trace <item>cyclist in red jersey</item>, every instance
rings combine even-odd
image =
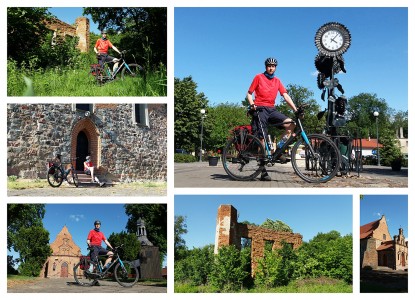
[[[291,122],[292,120],[280,112],[277,111],[275,107],[275,100],[279,92],[287,103],[293,110],[295,112],[297,109],[295,105],[281,81],[275,76],[275,73],[278,63],[275,58],[270,57],[265,60],[265,72],[255,76],[248,91],[246,96],[252,109],[255,111],[258,105],[264,108],[258,112],[261,121],[260,125],[258,118],[252,118],[252,128],[254,132],[260,139],[264,145],[264,138],[267,138],[268,134],[267,128],[269,123]],[[284,135],[287,139],[295,128],[295,124],[290,123],[283,125],[282,129],[286,129]],[[261,180],[266,181],[270,181],[271,179],[264,166],[261,176]],[[253,98],[252,94],[255,94],[255,101]],[[261,124],[263,131],[261,130]]]
[[[88,247],[93,248],[93,250],[91,253],[91,260],[93,261],[99,255],[108,255],[108,257],[105,262],[104,266],[104,270],[106,267],[107,269],[110,264],[112,257],[114,253],[111,251],[105,249],[101,246],[102,240],[109,248],[114,249],[106,238],[104,234],[100,231],[101,223],[98,219],[94,223],[94,229],[90,230],[89,235],[88,233],[87,241]]]
[[[97,54],[98,62],[101,66],[106,62],[112,62],[114,63],[113,72],[115,72],[116,71],[118,67],[118,63],[119,59],[113,57],[108,55],[108,49],[111,48],[119,54],[121,55],[121,52],[111,43],[109,39],[107,39],[107,32],[108,31],[104,30],[101,32],[102,36],[101,38],[97,40],[94,48],[94,52]]]
[[[90,175],[91,177],[91,182],[94,183],[94,166],[91,160],[91,157],[87,155],[86,160],[84,163],[84,170],[85,174]]]

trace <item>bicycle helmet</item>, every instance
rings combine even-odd
[[[101,225],[101,222],[99,220],[95,220],[94,225],[98,225],[97,224]]]
[[[269,65],[273,65],[277,66],[278,65],[278,61],[274,58],[272,57],[270,57],[266,59],[265,62],[265,66]]]
[[[106,31],[105,29],[101,31],[101,34],[107,34],[107,29]]]
[[[90,156],[86,156],[86,160],[90,160],[92,158]]]

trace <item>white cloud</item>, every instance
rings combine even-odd
[[[70,220],[77,222],[78,222],[83,219],[84,219],[84,215],[71,215],[69,216]]]

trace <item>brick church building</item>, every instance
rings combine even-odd
[[[361,268],[368,268],[376,269],[380,267],[387,267],[396,270],[404,270],[408,268],[408,241],[406,241],[402,228],[399,228],[399,233],[391,238],[385,216],[382,216],[381,219],[372,222],[361,226],[360,229],[360,262]]]
[[[9,104],[7,106],[7,174],[30,179],[45,179],[47,174],[47,162],[54,158],[54,153],[61,153],[63,162],[70,163],[71,159],[77,171],[82,172],[86,156],[91,156],[97,175],[108,182],[161,181],[166,181],[167,175],[167,104],[137,104],[133,103],[101,104],[59,103],[35,104]]]

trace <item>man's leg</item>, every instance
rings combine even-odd
[[[259,115],[259,119],[258,116],[255,121],[256,122],[255,126],[257,135],[260,140],[262,145],[265,150],[265,138],[267,138],[267,133],[268,135],[267,128],[267,122],[268,114],[266,113],[264,109],[263,111],[257,113],[261,115]],[[271,181],[271,178],[267,172],[267,171],[264,164],[261,174],[260,180],[263,181]]]
[[[89,168],[91,175],[91,182],[94,182],[94,167],[89,167]]]

